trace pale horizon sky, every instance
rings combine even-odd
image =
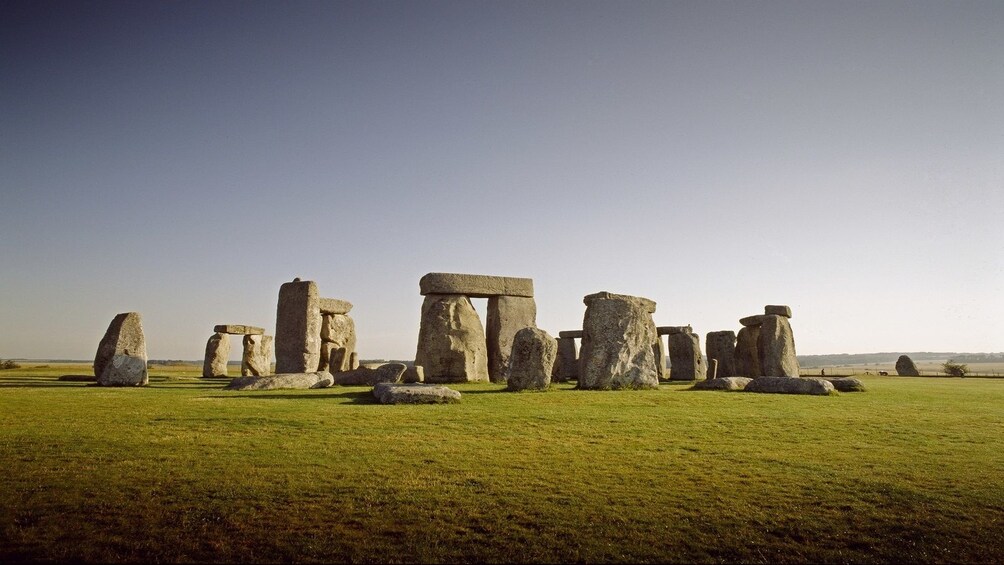
[[[274,330],[278,285],[295,277],[317,281],[322,295],[352,301],[361,358],[414,358],[420,313],[419,278],[429,271],[533,277],[540,327],[551,333],[581,327],[584,295],[604,290],[655,299],[657,325],[691,325],[701,334],[739,328],[738,320],[771,304],[789,304],[798,354],[916,351],[1004,352],[1004,2],[476,2],[10,2],[0,8],[0,358],[90,358],[115,313],[141,311],[151,359],[200,359],[215,323],[243,323]]]

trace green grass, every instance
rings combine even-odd
[[[926,562],[1001,562],[1004,558],[1004,379],[864,378],[869,392],[813,397],[688,391],[686,385],[665,385],[657,391],[575,391],[567,384],[547,393],[503,393],[501,385],[456,385],[464,395],[461,405],[385,406],[373,404],[365,387],[343,387],[311,391],[223,392],[223,382],[198,379],[200,367],[155,367],[147,388],[111,389],[55,380],[62,374],[87,374],[88,367],[53,366],[0,372],[0,560],[158,561],[551,562],[561,561]]]

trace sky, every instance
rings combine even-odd
[[[581,327],[585,295],[603,290],[656,300],[656,325],[692,325],[697,333],[740,328],[738,320],[771,304],[790,304],[798,354],[916,351],[1004,352],[1004,2],[465,1],[457,2],[165,2],[0,2],[0,357],[91,359],[110,320],[119,312],[141,312],[150,359],[201,359],[214,324],[257,324],[273,334],[279,285],[296,277],[317,282],[321,295],[351,301],[361,358],[414,359],[422,302],[417,282],[428,271],[528,277],[534,279],[538,326],[550,333]]]

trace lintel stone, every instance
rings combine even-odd
[[[322,314],[330,314],[334,315],[339,314],[348,314],[353,306],[349,301],[332,298],[319,298],[319,309]]]
[[[235,335],[264,335],[264,328],[246,325],[230,324],[214,325],[214,332]]]
[[[506,277],[482,275],[447,273],[428,273],[420,279],[420,295],[439,294],[457,294],[475,298],[488,298],[499,296],[533,297],[533,282],[531,278]]]
[[[602,291],[594,294],[586,295],[583,300],[584,304],[588,307],[593,301],[603,299],[618,299],[631,301],[639,305],[645,309],[647,313],[651,314],[656,312],[656,302],[646,298],[634,296],[611,293],[606,291]]]
[[[558,335],[562,338],[581,339],[584,334],[583,330],[570,330],[568,331],[560,331]]]
[[[765,315],[779,315],[788,318],[792,318],[792,312],[790,306],[784,305],[765,305]]]
[[[683,333],[692,334],[693,332],[692,328],[689,324],[685,326],[660,326],[656,327],[658,336],[667,335],[673,335]]]
[[[758,327],[762,325],[764,319],[764,315],[754,315],[739,319],[740,324],[746,327]]]

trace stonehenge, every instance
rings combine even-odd
[[[765,314],[745,317],[740,319],[740,324],[744,326],[736,336],[734,359],[736,376],[755,377],[765,376],[770,377],[799,377],[799,365],[796,357],[793,333],[789,321],[791,310],[789,306],[769,305],[764,308]]]
[[[660,335],[667,335],[670,364],[670,381],[682,381],[705,380],[707,368],[701,352],[699,336],[693,332],[691,326],[668,326],[656,328]]]
[[[415,364],[423,366],[426,383],[474,382],[490,380],[497,383],[505,382],[513,340],[517,332],[525,327],[536,327],[536,307],[533,297],[533,280],[528,278],[506,277],[449,273],[428,273],[419,280],[420,292],[424,297]],[[470,298],[488,298],[487,327],[483,328],[479,318],[471,303]]]
[[[508,368],[507,379],[507,390],[513,391],[532,390],[545,390],[550,386],[551,376],[557,352],[557,342],[546,332],[534,327],[525,327],[518,331],[513,339],[511,362]]]
[[[271,356],[273,337],[265,334],[263,328],[252,326],[236,324],[222,324],[214,326],[215,333],[209,337],[206,347],[203,368],[203,378],[219,378],[228,376],[228,365],[231,346],[229,335],[241,335],[243,339],[243,349],[241,367],[241,376],[265,376],[271,374]]]
[[[268,335],[260,334],[247,334],[243,336],[243,349],[241,371],[241,376],[266,376],[271,374],[271,364],[273,337]]]
[[[557,382],[565,382],[578,379],[578,346],[575,340],[581,338],[584,333],[580,330],[574,330],[570,331],[560,331],[557,341],[557,354],[555,364],[553,378]]]
[[[709,361],[709,365],[717,360],[717,369],[713,374],[709,373],[710,378],[728,378],[736,375],[735,358],[737,337],[735,332],[730,330],[708,332],[706,336],[705,347],[707,357]]]
[[[652,316],[657,303],[646,298],[602,292],[585,296],[583,300],[586,305],[583,323],[583,335],[578,370],[578,389],[618,389],[657,388],[659,384],[657,363],[656,344],[659,339]]]
[[[231,345],[229,337],[226,333],[216,332],[208,340],[206,345],[202,376],[205,378],[222,377],[227,377],[227,366],[231,349]]]
[[[321,319],[318,288],[314,281],[302,281],[297,277],[293,282],[283,283],[280,288],[277,308],[275,340],[276,373],[309,373],[317,371],[320,363],[321,337],[320,339]]]
[[[141,316],[137,311],[117,314],[112,320],[98,346],[93,366],[98,386],[143,386],[148,384],[147,351]]]
[[[380,404],[434,404],[457,403],[461,401],[461,393],[441,385],[415,383],[409,384],[381,383],[374,386],[373,393]]]
[[[906,355],[901,355],[897,360],[895,364],[895,369],[898,376],[920,376],[919,370],[912,359]]]

